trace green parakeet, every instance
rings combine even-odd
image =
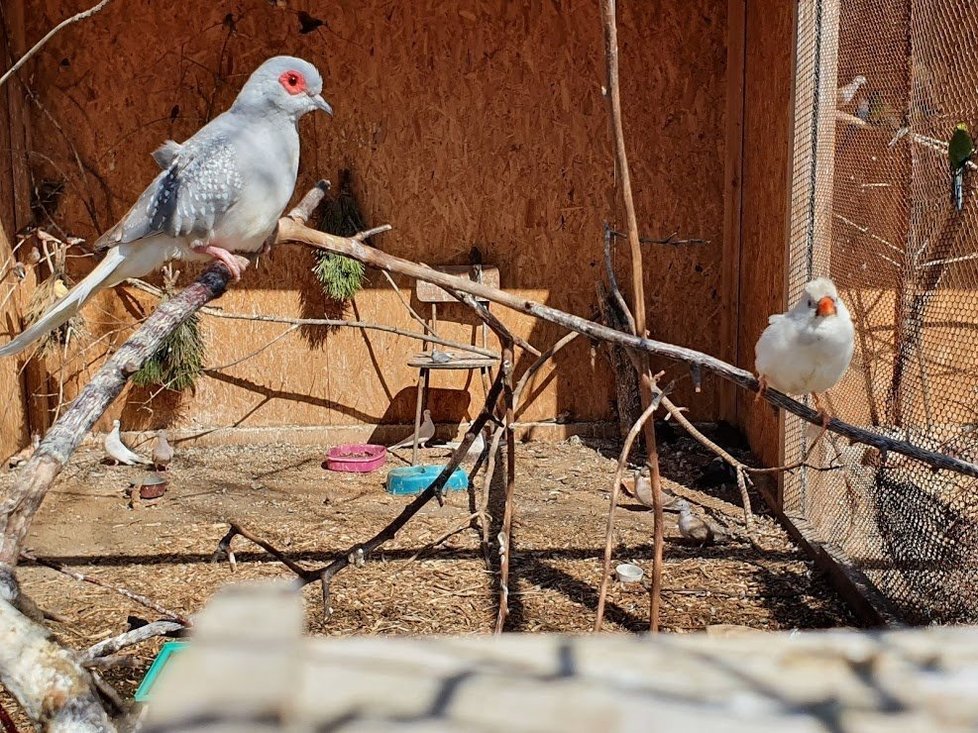
[[[966,123],[958,123],[955,127],[948,144],[948,156],[952,177],[952,199],[958,212],[963,209],[965,193],[964,182],[967,165],[975,153],[974,143]]]

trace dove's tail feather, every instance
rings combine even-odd
[[[119,248],[111,248],[105,258],[84,278],[35,322],[8,343],[0,347],[0,357],[14,355],[21,352],[34,342],[71,319],[89,298],[100,289],[117,284],[130,275],[121,275],[120,266],[127,258],[120,252]]]

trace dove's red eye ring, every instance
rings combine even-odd
[[[280,83],[289,94],[294,95],[304,92],[307,88],[306,80],[302,74],[294,70],[290,70],[282,73],[279,78]]]

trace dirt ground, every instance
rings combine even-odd
[[[194,614],[222,584],[252,578],[289,577],[288,571],[249,542],[236,538],[237,571],[210,558],[232,517],[309,567],[322,563],[379,530],[411,499],[384,492],[385,469],[366,475],[331,473],[322,468],[323,450],[284,444],[258,447],[177,447],[167,492],[158,506],[131,509],[125,492],[131,481],[145,474],[143,469],[102,465],[100,448],[80,449],[41,508],[27,544],[33,553],[143,594],[180,613]],[[736,491],[708,454],[686,436],[666,435],[662,449],[663,474],[706,499],[715,516],[731,526],[731,541],[702,549],[679,538],[674,514],[667,512],[662,623],[665,631],[684,632],[718,624],[737,624],[767,630],[852,625],[854,621],[831,588],[770,517],[758,515],[759,550],[745,541]],[[587,632],[593,623],[601,568],[610,486],[618,445],[573,439],[563,443],[526,443],[517,448],[517,496],[509,630],[532,632]],[[494,577],[486,568],[476,531],[466,528],[435,547],[425,547],[469,522],[469,496],[451,492],[443,508],[432,503],[366,566],[342,571],[332,583],[332,617],[325,622],[318,584],[305,589],[310,634],[465,634],[491,631],[497,611]],[[43,608],[66,617],[51,627],[66,645],[80,649],[125,630],[130,615],[152,620],[160,615],[102,587],[80,583],[47,568],[25,565],[18,571],[25,590]],[[616,560],[630,559],[650,571],[652,514],[625,496],[616,517]],[[639,632],[647,628],[648,596],[641,588],[611,583],[606,629]],[[134,648],[135,668],[109,674],[122,693],[131,694],[159,646],[159,641]],[[427,449],[425,462],[444,461],[446,449]],[[0,478],[0,488],[10,486],[11,474]],[[386,467],[404,464],[391,456]]]

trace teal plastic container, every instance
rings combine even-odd
[[[398,467],[390,470],[387,475],[386,490],[392,495],[417,495],[429,487],[445,467],[444,465],[419,465],[417,466]],[[449,478],[444,488],[447,491],[458,491],[465,490],[468,486],[468,475],[462,468],[456,468]]]
[[[150,692],[160,673],[173,654],[188,646],[189,642],[183,641],[167,641],[164,644],[137,689],[134,695],[135,702],[145,702],[149,697]]]

